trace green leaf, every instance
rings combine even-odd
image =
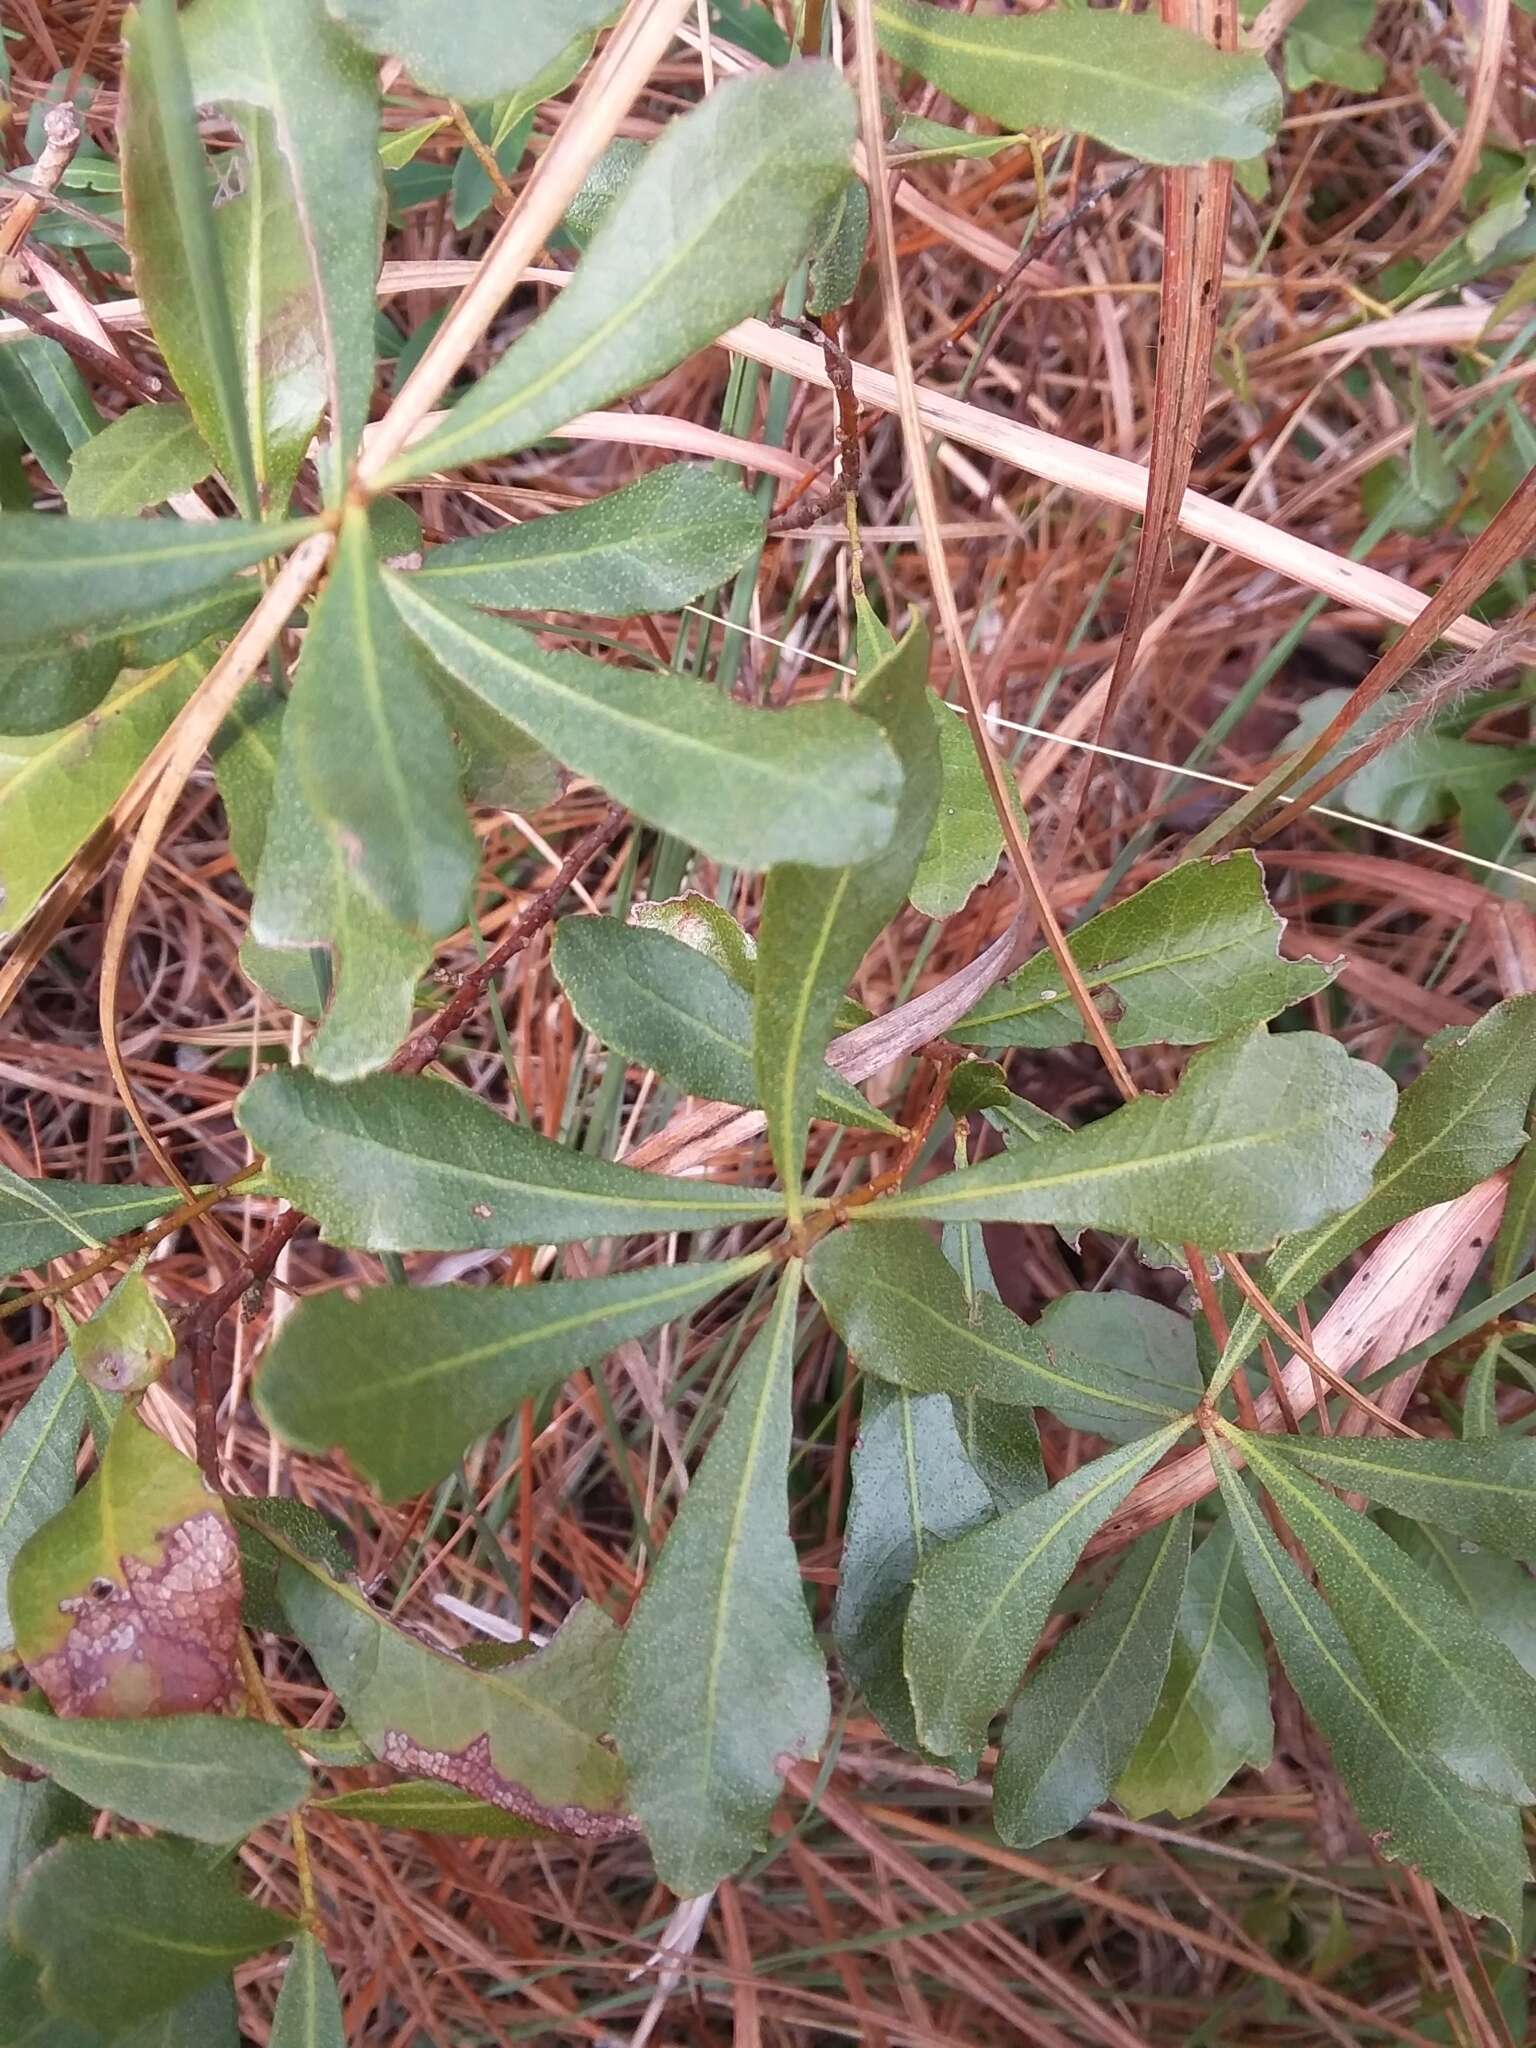
[[[568,207],[561,225],[577,249],[584,252],[604,219],[648,153],[649,145],[638,138],[620,135],[611,140],[590,167]]]
[[[1261,56],[1221,54],[1193,33],[1167,26],[1155,17],[1069,7],[1026,16],[968,16],[918,0],[876,0],[875,17],[882,48],[961,104],[1012,129],[1058,129],[1084,134],[1154,163],[1189,164],[1216,158],[1244,159],[1265,149],[1277,133],[1281,110],[1279,90]]]
[[[848,1520],[833,1618],[833,1638],[848,1676],[885,1732],[904,1749],[917,1750],[918,1734],[902,1659],[902,1639],[915,1571],[927,1551],[993,1518],[993,1498],[966,1453],[953,1404],[942,1395],[913,1396],[875,1380],[865,1381],[859,1431],[852,1458]],[[966,1776],[976,1767],[972,1759],[969,1770],[956,1762],[957,1775]]]
[[[226,1976],[196,1992],[173,2008],[115,2037],[117,2048],[242,2048],[233,1980]]]
[[[86,1807],[58,1786],[45,1779],[26,1779],[0,1774],[0,1927],[8,1921],[10,1903],[25,1871],[48,1848],[68,1835],[90,1832],[94,1817]],[[0,1934],[0,1957],[5,1953],[4,1937]]]
[[[0,417],[11,420],[51,483],[61,490],[67,487],[75,454],[104,424],[75,365],[59,344],[43,337],[29,336],[0,345]]]
[[[358,1790],[313,1802],[316,1809],[342,1818],[366,1822],[377,1826],[430,1834],[489,1839],[549,1838],[551,1831],[452,1785],[425,1779],[410,1779]]]
[[[212,458],[186,404],[138,405],[77,451],[64,495],[71,516],[90,519],[133,515],[194,487],[206,478],[212,467]]]
[[[311,1932],[302,1932],[295,1940],[286,1965],[268,2039],[268,2048],[347,2048],[342,2012],[334,1977],[322,1947]]]
[[[789,1197],[791,1221],[798,1216],[808,1126],[820,1084],[823,1056],[843,994],[867,950],[905,899],[939,800],[939,752],[926,689],[928,642],[923,626],[916,622],[903,641],[871,667],[856,690],[853,715],[885,735],[901,767],[902,779],[894,829],[884,850],[845,866],[808,865],[817,855],[803,846],[770,871],[764,890],[754,981],[754,1068],[777,1170]]]
[[[617,1759],[599,1739],[608,1727],[613,1666],[620,1638],[611,1620],[587,1603],[577,1607],[544,1649],[499,1668],[480,1671],[396,1628],[369,1606],[361,1593],[291,1559],[282,1571],[281,1592],[292,1626],[364,1741],[384,1761],[404,1772],[448,1783],[563,1835],[599,1841],[634,1832],[622,1813],[623,1773]]]
[[[1426,1526],[1389,1514],[1381,1518],[1394,1542],[1451,1592],[1474,1614],[1485,1630],[1505,1645],[1527,1673],[1536,1678],[1536,1580],[1519,1565],[1506,1558],[1485,1553]]]
[[[793,47],[764,0],[710,0],[710,22],[715,32],[768,64],[783,65],[794,55]]]
[[[1383,59],[1362,47],[1373,28],[1376,0],[1308,0],[1287,30],[1284,43],[1284,71],[1286,88],[1295,92],[1315,81],[1335,84],[1355,93],[1373,93],[1380,87],[1384,74]]]
[[[432,938],[444,937],[463,922],[478,852],[459,799],[457,765],[443,715],[427,675],[389,605],[362,511],[351,511],[343,522],[331,574],[310,621],[283,726],[283,753],[291,754],[305,802],[341,855],[349,877],[393,923]],[[257,893],[266,896],[265,871]]]
[[[374,379],[374,290],[383,220],[383,181],[378,156],[377,68],[334,27],[314,0],[196,0],[184,15],[183,30],[197,101],[224,104],[240,119],[253,107],[271,117],[271,138],[286,170],[288,191],[272,204],[292,207],[293,227],[283,229],[284,273],[296,240],[306,253],[309,286],[301,301],[274,301],[247,284],[236,292],[248,350],[253,321],[272,344],[281,349],[285,313],[319,325],[333,433],[342,457],[327,496],[339,496],[339,472],[355,450],[368,414]],[[298,346],[307,358],[314,344],[305,337]]]
[[[0,2043],[5,2048],[101,2048],[101,2035],[50,2013],[43,2004],[36,1967],[9,1943],[0,1943]]]
[[[208,638],[227,639],[254,607],[260,595],[260,584],[250,577],[238,577],[228,586],[156,606],[123,625],[118,643],[124,667],[143,669],[156,666],[202,646]]]
[[[783,1199],[765,1190],[641,1172],[571,1150],[516,1124],[456,1085],[436,1080],[380,1074],[346,1086],[331,1085],[299,1069],[263,1074],[241,1097],[239,1120],[253,1144],[266,1155],[273,1189],[316,1218],[329,1241],[380,1250],[481,1249],[642,1232],[689,1230],[778,1217]]]
[[[220,796],[225,810],[231,850],[244,881],[254,882],[267,839],[286,699],[264,682],[254,681],[243,689],[215,737],[211,748]]]
[[[415,83],[425,91],[471,104],[519,91],[555,62],[578,32],[600,28],[618,12],[618,0],[519,0],[515,22],[508,19],[505,0],[463,0],[447,13],[420,0],[324,0],[329,15],[370,52],[399,58]]]
[[[74,1491],[76,1461],[85,1414],[85,1394],[67,1354],[53,1366],[14,1416],[0,1440],[0,1653],[13,1647],[7,1592],[12,1565],[24,1543],[67,1504]]]
[[[962,1280],[921,1225],[907,1222],[873,1234],[842,1229],[820,1239],[807,1265],[810,1284],[835,1329],[862,1370],[913,1393],[982,1394],[991,1401],[1047,1407],[1072,1425],[1126,1440],[1189,1413],[1201,1389],[1186,1391],[1151,1372],[1078,1357],[1074,1346],[1047,1341],[1042,1325],[1031,1328],[989,1293],[968,1302]],[[1103,1323],[1090,1336],[1103,1336]]]
[[[519,167],[533,129],[532,109],[544,95],[541,78],[520,94],[488,104],[470,118],[473,131],[486,146],[504,177],[510,180]],[[478,155],[467,144],[459,152],[454,164],[450,189],[450,215],[455,229],[461,233],[475,224],[496,200],[496,188]],[[586,37],[577,37],[567,47],[572,65],[557,62],[547,73],[551,92],[560,90],[579,72],[591,49]],[[515,108],[531,91],[537,96],[503,133],[499,114],[503,108]],[[430,320],[412,332],[411,343],[426,346],[434,322]],[[405,364],[420,357],[404,351],[396,375],[397,384],[405,374]]]
[[[120,1396],[136,1392],[153,1383],[175,1355],[178,1343],[141,1270],[128,1272],[84,1325],[76,1325],[66,1309],[60,1307],[61,1320],[69,1339],[73,1365],[83,1380],[103,1394]]]
[[[1004,1706],[1022,1674],[1050,1609],[1086,1544],[1143,1474],[1176,1441],[1181,1425],[1176,1424],[1083,1466],[1042,1496],[926,1555],[917,1570],[905,1629],[904,1659],[922,1745],[943,1757],[973,1757],[983,1748],[991,1718]]]
[[[1003,849],[1003,833],[967,722],[935,700],[930,700],[939,746],[941,785],[937,809],[909,892],[914,909],[934,919],[948,918],[962,908],[976,887],[991,878]],[[1020,809],[1020,823],[1028,829]]]
[[[194,1465],[125,1408],[116,1419],[98,1473],[21,1547],[12,1564],[8,1593],[16,1649],[59,1714],[112,1718],[199,1713],[233,1704],[241,1690],[237,1658],[240,1588],[238,1553],[223,1501],[208,1489]]]
[[[1526,1119],[1527,1142],[1518,1157],[1510,1177],[1506,1202],[1494,1248],[1489,1283],[1496,1292],[1509,1285],[1529,1259],[1536,1239],[1536,1143],[1531,1143],[1531,1136],[1536,1134],[1536,1101]]]
[[[756,499],[715,468],[678,462],[658,469],[639,481],[584,505],[433,549],[414,578],[417,586],[463,603],[501,610],[556,610],[619,616],[671,610],[722,583],[752,558],[762,541],[765,520]]]
[[[1002,1065],[972,1058],[955,1067],[946,1092],[946,1107],[958,1122],[977,1110],[985,1114],[989,1123],[1002,1134],[1006,1145],[1033,1144],[1043,1137],[1058,1136],[1070,1127],[1009,1090]]]
[[[1189,1558],[1192,1510],[1187,1509],[1142,1537],[1128,1552],[1099,1601],[1030,1675],[1007,1717],[994,1779],[994,1823],[1000,1838],[1014,1847],[1028,1847],[1068,1832],[1109,1794],[1149,1721],[1167,1671]]]
[[[178,1197],[169,1190],[51,1180],[26,1180],[0,1163],[0,1277],[44,1264],[65,1253],[83,1247],[94,1250],[107,1240],[156,1219],[174,1205]]]
[[[124,681],[86,721],[43,736],[0,740],[0,937],[19,930],[49,885],[103,821],[186,700],[202,672],[202,664],[188,657]],[[3,549],[4,520],[0,520],[0,553]]]
[[[167,519],[85,520],[40,513],[0,514],[0,576],[4,576],[8,600],[0,625],[0,653],[16,653],[39,648],[87,628],[139,618],[156,607],[217,588],[235,573],[286,549],[313,530],[312,522],[298,521],[263,526],[233,519],[198,524]]]
[[[298,1934],[296,1922],[259,1906],[236,1889],[232,1877],[189,1846],[165,1840],[105,1841],[75,1840],[58,1845],[33,1865],[22,1887],[11,1920],[16,1941],[41,1967],[43,1996],[50,2009],[110,2035],[169,2010],[240,1962]]]
[[[1272,1037],[1259,1028],[1222,1041],[1194,1057],[1172,1096],[1144,1096],[1078,1132],[1063,1132],[854,1211],[860,1229],[904,1218],[1051,1223],[1066,1233],[1093,1228],[1212,1248],[1257,1249],[1360,1200],[1386,1140],[1395,1091],[1382,1070],[1350,1058],[1336,1041],[1301,1032]]]
[[[711,961],[738,986],[750,994],[755,987],[756,941],[721,904],[692,891],[676,898],[636,903],[629,912],[629,922],[637,927],[661,931]]]
[[[1402,1093],[1393,1122],[1392,1142],[1377,1166],[1369,1188],[1349,1204],[1331,1204],[1340,1212],[1285,1240],[1258,1276],[1258,1285],[1283,1314],[1357,1247],[1411,1214],[1465,1192],[1514,1156],[1524,1142],[1526,1109],[1536,1084],[1536,996],[1521,996],[1497,1005],[1462,1037],[1436,1051],[1424,1073]],[[1264,1328],[1255,1311],[1245,1305],[1236,1316],[1212,1386],[1217,1392],[1256,1344]]]
[[[1410,832],[1422,832],[1460,810],[1469,825],[1484,806],[1493,809],[1500,841],[1508,822],[1495,800],[1506,787],[1528,778],[1536,767],[1536,750],[1475,742],[1423,725],[1384,748],[1344,783],[1338,801],[1355,814]],[[1461,480],[1451,471],[1442,478],[1438,496],[1431,495],[1422,460],[1413,470],[1414,517],[1398,516],[1397,527],[1411,532],[1437,531],[1461,494]],[[1401,693],[1388,693],[1358,722],[1347,739],[1329,754],[1322,765],[1329,766],[1403,710],[1409,700]],[[1350,693],[1342,690],[1321,692],[1309,701],[1288,738],[1289,746],[1302,744],[1318,734]]]
[[[1270,1455],[1261,1438],[1233,1431],[1233,1438],[1308,1554],[1322,1589],[1384,1713],[1408,1744],[1443,1763],[1458,1779],[1492,1798],[1528,1805],[1536,1796],[1536,1684],[1502,1643],[1486,1633],[1461,1604],[1368,1519]]]
[[[208,170],[198,125],[181,17],[173,0],[143,0],[125,21],[121,146],[125,215],[136,285],[158,341],[205,444],[214,454],[246,518],[258,516],[258,489],[242,392],[233,318],[214,226]]]
[[[708,1891],[766,1841],[768,1822],[790,1762],[817,1754],[829,1721],[829,1687],[805,1602],[797,1555],[787,1527],[787,1486],[792,1434],[791,1402],[800,1265],[790,1260],[768,1317],[744,1358],[722,1422],[686,1494],[625,1633],[618,1664],[614,1733],[631,1776],[633,1798],[664,1882],[684,1897]]]
[[[900,784],[895,763],[878,730],[838,702],[827,700],[773,712],[751,709],[690,678],[619,668],[578,653],[545,650],[528,630],[458,606],[423,588],[421,577],[388,577],[389,591],[410,632],[463,687],[648,822],[686,839],[714,860],[758,869],[794,851],[826,866],[877,852],[889,838]]]
[[[287,1633],[287,1617],[278,1597],[278,1580],[284,1554],[268,1540],[268,1533],[275,1535],[289,1553],[296,1552],[325,1567],[335,1577],[345,1577],[355,1569],[341,1532],[325,1514],[295,1498],[284,1496],[241,1497],[235,1509],[243,1585],[242,1618],[246,1626],[278,1634]],[[313,1730],[304,1731],[304,1744],[308,1749]]]
[[[854,129],[852,98],[832,67],[817,62],[723,84],[688,114],[670,122],[608,210],[569,286],[438,427],[404,453],[384,480],[396,481],[527,447],[584,411],[600,406],[655,379],[767,302],[810,246],[824,209],[846,181]]]
[[[1212,1457],[1235,1530],[1246,1573],[1288,1675],[1304,1707],[1326,1739],[1335,1765],[1377,1853],[1391,1861],[1410,1863],[1464,1911],[1500,1918],[1513,1933],[1520,1923],[1521,1891],[1530,1874],[1516,1808],[1476,1798],[1441,1765],[1401,1739],[1366,1682],[1343,1632],[1329,1609],[1275,1540],[1218,1444],[1212,1444]]]
[[[1070,1426],[1122,1442],[1160,1421],[1191,1412],[1205,1391],[1197,1360],[1194,1327],[1187,1317],[1143,1297],[1116,1291],[1097,1293],[1081,1291],[1063,1295],[1050,1303],[1035,1326],[1036,1339],[1053,1355],[1070,1357],[1085,1389],[1070,1398],[1065,1390],[1043,1403]],[[1106,1397],[1106,1393],[1137,1396],[1137,1408]]]
[[[860,177],[849,177],[825,218],[810,257],[806,313],[817,320],[842,308],[854,298],[863,267],[870,228],[869,192]]]
[[[753,1013],[751,999],[715,962],[659,929],[645,929],[606,918],[568,917],[557,925],[552,958],[553,969],[582,1024],[631,1063],[646,1066],[694,1096],[752,1107],[759,1104],[752,1062]],[[893,1133],[899,1128],[837,1074],[825,1069],[812,1113],[834,1122]]]
[[[1115,1799],[1133,1819],[1164,1811],[1182,1820],[1202,1810],[1242,1767],[1264,1768],[1271,1760],[1274,1736],[1267,1667],[1253,1599],[1237,1562],[1236,1541],[1230,1520],[1222,1519],[1196,1550],[1183,1588],[1167,1675],[1150,1722],[1114,1786]]]
[[[325,1013],[322,1028],[306,1049],[307,1064],[330,1081],[347,1082],[383,1066],[409,1030],[419,980],[431,963],[434,941],[389,917],[358,884],[342,849],[307,802],[296,749],[281,755],[272,799],[271,822],[242,962],[253,978],[298,1009],[299,998]]]
[[[285,701],[255,687],[244,692],[216,742],[217,772],[229,815],[235,853],[247,878],[258,872],[270,844],[269,891],[253,908],[252,933],[241,950],[241,965],[248,976],[284,1005],[325,1023],[306,1051],[306,1062],[329,1080],[349,1080],[384,1063],[408,1031],[419,978],[430,961],[433,942],[396,924],[374,905],[352,878],[341,849],[322,827],[305,801],[295,756],[280,753]]]
[[[892,149],[906,158],[941,159],[985,158],[1022,147],[1024,138],[1016,134],[978,135],[952,125],[912,114],[903,114],[892,137]]]
[[[1123,902],[1082,924],[1070,936],[1069,947],[1117,1045],[1129,1047],[1152,1043],[1203,1044],[1269,1018],[1327,986],[1336,970],[1313,961],[1289,962],[1276,957],[1283,921],[1269,905],[1259,862],[1245,849],[1223,860],[1183,862]],[[986,997],[951,1030],[957,1042],[988,1047],[1026,1046],[1044,1048],[1087,1042],[1086,1028],[1053,958],[1043,951]]]
[[[1038,1432],[1030,1409],[992,1401],[980,1395],[950,1396],[952,1411],[964,1454],[984,1483],[998,1512],[1007,1512],[1044,1492],[1047,1484]]]
[[[33,651],[0,664],[0,725],[8,735],[29,736],[53,731],[84,718],[102,700],[124,665],[122,640],[115,632],[108,632],[79,646],[62,645],[51,652]]]
[[[309,1774],[280,1731],[264,1722],[190,1713],[144,1720],[57,1718],[0,1703],[0,1750],[43,1772],[93,1807],[108,1809],[125,1819],[208,1843],[235,1843],[264,1821],[297,1807],[309,1789]]]
[[[465,1447],[508,1416],[522,1400],[541,1397],[578,1368],[594,1364],[621,1342],[640,1337],[702,1304],[768,1263],[767,1253],[730,1261],[644,1268],[633,1272],[505,1289],[374,1287],[354,1301],[333,1292],[309,1298],[285,1325],[256,1382],[257,1405],[265,1421],[284,1441],[318,1452],[339,1448],[387,1501],[409,1498],[452,1472]]]
[[[1031,1410],[988,1398],[976,1392],[950,1396],[955,1424],[965,1456],[982,1479],[998,1511],[1003,1513],[1044,1492],[1047,1486],[1040,1441]],[[979,1295],[1001,1299],[986,1251],[982,1226],[970,1223],[946,1227],[940,1235],[944,1258],[961,1280],[970,1322],[981,1312],[975,1306]],[[964,1133],[956,1130],[956,1157],[964,1158]]]
[[[564,783],[559,764],[501,711],[432,662],[430,681],[447,717],[457,756],[462,791],[467,801],[533,815],[558,797]]]
[[[1342,1491],[1356,1492],[1415,1520],[1432,1522],[1500,1555],[1536,1561],[1536,1439],[1503,1435],[1473,1441],[1334,1437],[1301,1436],[1266,1439],[1265,1450],[1293,1462]]]
[[[328,394],[325,309],[306,238],[306,226],[274,116],[251,105],[234,108],[243,139],[242,190],[218,207],[213,219],[231,305],[260,505],[266,513],[281,515],[287,507],[297,473],[324,412]]]
[[[85,718],[98,705],[124,669],[150,670],[174,659],[213,635],[226,636],[254,606],[259,588],[244,578],[229,587],[159,606],[140,619],[85,628],[69,635],[51,650],[33,649],[0,660],[0,726],[8,735],[27,736],[52,732]]]

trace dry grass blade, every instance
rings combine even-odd
[[[1232,164],[1219,161],[1163,171],[1163,259],[1145,514],[1138,535],[1130,593],[1110,676],[1100,705],[1093,741],[1102,747],[1125,712],[1147,625],[1177,530],[1179,509],[1189,485],[1209,383],[1211,353],[1216,337],[1232,190]],[[1162,18],[1227,50],[1236,46],[1236,12],[1229,0],[1164,0]],[[1061,871],[1097,766],[1094,754],[1084,754],[1069,790],[1045,878],[1049,888]]]
[[[1483,0],[1476,13],[1463,17],[1464,21],[1477,24],[1478,47],[1465,118],[1452,159],[1436,191],[1433,204],[1404,246],[1409,249],[1423,244],[1451,218],[1479,164],[1487,137],[1505,57],[1510,51],[1510,0]]]

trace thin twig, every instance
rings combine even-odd
[[[51,108],[44,117],[45,145],[32,168],[27,190],[13,202],[0,224],[0,257],[7,257],[18,248],[35,223],[45,196],[57,186],[79,145],[83,133],[78,111],[69,99]]]
[[[54,342],[85,370],[140,402],[155,403],[167,397],[167,385],[163,378],[139,369],[125,356],[113,354],[22,300],[8,299],[6,303],[10,314],[36,334]]]

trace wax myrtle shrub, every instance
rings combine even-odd
[[[1536,1676],[1513,1642],[1536,1549],[1536,1450],[1500,1423],[1493,1338],[1435,1435],[1410,1428],[1392,1397],[1412,1349],[1357,1393],[1312,1345],[1300,1315],[1317,1288],[1381,1233],[1491,1182],[1504,1203],[1468,1327],[1486,1328],[1526,1290],[1536,1177],[1522,1150],[1536,1074],[1536,998],[1517,996],[1436,1040],[1403,1083],[1322,1030],[1334,965],[1289,956],[1251,850],[1169,860],[1153,880],[1032,945],[1015,928],[953,987],[872,1020],[851,995],[864,955],[962,907],[1003,857],[1028,876],[1027,818],[993,802],[970,724],[931,689],[929,629],[856,598],[847,685],[769,708],[548,615],[647,618],[752,582],[772,499],[721,462],[667,461],[590,505],[426,547],[414,504],[628,396],[775,305],[790,323],[875,289],[854,96],[835,64],[775,45],[764,13],[738,64],[643,143],[618,124],[692,7],[550,1],[438,8],[384,0],[146,0],[125,19],[117,167],[132,288],[166,376],[104,425],[55,339],[8,340],[7,407],[29,459],[0,518],[0,906],[11,994],[113,844],[128,848],[102,945],[102,1031],[142,1143],[146,1179],[110,1185],[0,1171],[6,1310],[56,1309],[64,1348],[0,1440],[1,2042],[234,2042],[234,1968],[285,1949],[275,2044],[344,2039],[326,1947],[338,1910],[310,1875],[313,1824],[591,1846],[640,1836],[673,1892],[705,1894],[759,1851],[786,1781],[854,1700],[924,1764],[970,1779],[992,1743],[995,1830],[1016,1848],[1053,1840],[1111,1798],[1133,1817],[1194,1814],[1272,1750],[1271,1671],[1293,1687],[1379,1856],[1413,1866],[1461,1910],[1521,1927],[1522,1810],[1536,1795]],[[221,1329],[299,1228],[372,1258],[287,1313],[249,1383],[256,1416],[280,1446],[345,1461],[380,1503],[432,1503],[476,1445],[624,1347],[702,1314],[726,1331],[720,1420],[641,1536],[644,1582],[572,1607],[548,1640],[462,1656],[395,1614],[333,1521],[294,1497],[243,1492],[220,1467],[213,1415]],[[235,1183],[189,1188],[141,1115],[113,1023],[123,946],[175,799],[210,754],[250,907],[244,973],[309,1028],[237,1100],[255,1166]],[[1198,168],[1261,154],[1281,112],[1271,69],[1152,17],[1073,8],[1003,18],[883,0],[853,13],[895,63],[1014,132],[1086,134],[1125,157]],[[642,1069],[766,1152],[757,1175],[628,1165],[462,1085],[452,1035],[535,932],[552,922],[554,975],[616,1077]],[[385,202],[449,114],[381,133],[381,78],[470,113],[444,202],[467,225],[520,163],[536,108],[574,89],[461,299],[377,405]],[[435,953],[470,917],[481,856],[476,809],[538,810],[567,776],[598,786],[611,806],[480,969],[411,1028]],[[789,1528],[796,1354],[820,1315],[863,1377],[831,1631],[819,1633]],[[1121,1237],[1128,1262],[1183,1270],[1184,1310],[1124,1289],[1064,1294],[1030,1324],[999,1299],[982,1229],[1005,1222]],[[697,886],[611,916],[572,913],[566,888],[621,833],[660,835],[678,875],[762,874],[755,932]],[[1127,1099],[1074,1129],[1028,1100],[1031,1055],[1078,1044],[1104,1050]],[[149,1252],[194,1225],[212,1258],[204,1301],[172,1328]],[[459,374],[537,255],[563,254],[542,304],[474,381]],[[253,1891],[238,1845],[274,1822],[293,1834],[292,1911]],[[478,1254],[481,1278],[513,1247],[543,1248],[514,1284],[414,1284],[413,1255]],[[274,1654],[309,1672],[336,1711],[289,1725],[263,1677]],[[917,1053],[926,1106],[904,1123],[856,1085]],[[1139,1092],[1124,1053],[1188,1048],[1171,1092]],[[254,1250],[208,1233],[254,1196],[269,1218]],[[73,1289],[113,1279],[94,1314],[73,1313]]]

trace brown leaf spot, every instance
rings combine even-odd
[[[91,1371],[86,1375],[92,1384],[105,1391],[113,1393],[124,1393],[132,1390],[137,1386],[142,1359],[121,1350],[107,1350],[93,1358]]]
[[[121,1560],[125,1584],[98,1577],[83,1593],[58,1604],[72,1622],[62,1645],[34,1665],[31,1672],[60,1716],[119,1718],[228,1710],[240,1697],[237,1650],[241,1585],[238,1548],[225,1520],[210,1510],[193,1516],[160,1533],[161,1562],[128,1556]]]
[[[631,1837],[639,1833],[639,1822],[629,1815],[597,1813],[575,1804],[549,1806],[536,1798],[525,1786],[501,1776],[492,1760],[488,1735],[482,1734],[459,1752],[427,1749],[399,1730],[386,1731],[380,1759],[403,1772],[441,1780],[556,1833],[580,1840],[605,1841]]]

